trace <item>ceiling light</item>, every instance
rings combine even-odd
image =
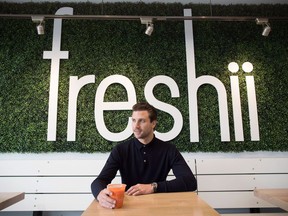
[[[268,36],[271,30],[271,28],[268,24],[263,28],[262,35],[264,36]]]
[[[38,35],[43,35],[45,31],[44,32],[44,27],[43,23],[40,23],[37,27],[37,31]]]
[[[45,16],[32,16],[31,19],[32,17],[32,21],[38,24],[36,28],[37,30],[38,35],[44,35],[45,31],[44,22],[45,24],[44,17]]]
[[[151,24],[147,24],[145,34],[149,36],[151,36],[152,33],[154,29],[154,27],[153,23],[149,23]]]
[[[270,26],[267,18],[256,18],[256,24],[258,25],[262,25],[263,27],[262,36],[268,36],[271,30],[271,27]]]
[[[143,18],[141,16],[140,21],[141,19],[141,24],[145,24],[146,26],[145,34],[149,36],[151,36],[152,32],[153,34],[154,27],[153,22],[151,17],[147,17]]]

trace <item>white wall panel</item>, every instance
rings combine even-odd
[[[230,158],[226,159],[201,159],[197,160],[197,174],[233,174],[242,173],[240,174],[251,173],[288,173],[288,158]]]
[[[214,208],[246,208],[267,207],[276,207],[264,201],[259,199],[254,196],[253,192],[199,192],[198,195],[205,201]]]
[[[90,194],[26,194],[25,199],[3,210],[4,211],[57,211],[61,210],[62,211],[82,211],[86,209],[90,204],[93,201],[94,197]]]
[[[288,174],[259,174],[255,175],[255,174],[249,175],[197,175],[198,183],[198,191],[210,191],[237,190],[253,190],[256,188],[288,188]]]
[[[17,192],[22,191],[26,193],[90,193],[91,191],[90,186],[95,177],[0,177],[1,192]],[[119,175],[111,182],[116,183],[121,183],[121,179]]]
[[[7,192],[25,192],[25,199],[22,201],[4,210],[7,211],[81,211],[87,208],[93,199],[90,188],[91,183],[101,171],[109,154],[105,154],[95,160],[90,157],[86,159],[74,157],[67,159],[51,159],[47,156],[40,159],[6,159],[1,158],[0,163],[0,191]],[[271,207],[273,206],[255,197],[253,193],[254,188],[288,188],[288,158],[271,158],[267,157],[263,158],[209,158],[203,159],[199,157],[196,161],[196,165],[192,154],[185,153],[184,157],[193,172],[197,178],[199,195],[211,205],[215,208],[242,208]],[[113,182],[120,184],[121,180],[118,172],[118,175]],[[175,179],[171,170],[167,180]]]

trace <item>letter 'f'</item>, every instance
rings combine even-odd
[[[57,121],[58,96],[59,76],[60,63],[60,59],[68,59],[68,51],[60,51],[61,43],[62,20],[63,19],[54,19],[53,40],[52,47],[52,51],[43,51],[43,59],[51,59],[51,69],[50,84],[49,97],[48,120],[47,141],[56,141]],[[57,10],[56,15],[73,15],[73,8],[68,7],[64,7]]]

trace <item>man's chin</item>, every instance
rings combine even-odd
[[[141,137],[141,134],[139,133],[135,133],[134,131],[134,137],[138,139],[142,138]]]

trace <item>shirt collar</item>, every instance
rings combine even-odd
[[[145,147],[149,147],[153,145],[156,138],[155,135],[154,136],[150,143],[146,144],[141,143],[138,139],[134,138],[136,146],[139,150],[145,146]]]

